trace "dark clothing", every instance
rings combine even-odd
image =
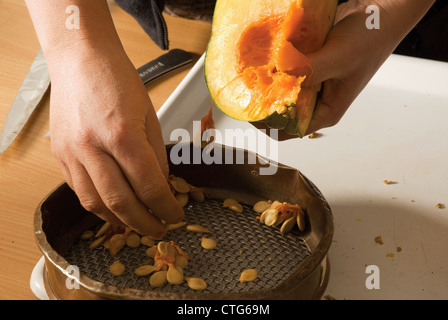
[[[164,19],[162,13],[165,4],[165,0],[115,0],[120,7],[134,17],[144,30],[159,47],[164,50],[168,50],[169,46],[168,37],[168,30]]]
[[[214,7],[215,0],[115,0],[119,6],[135,18],[145,31],[158,46],[164,50],[169,50],[168,30],[162,13],[164,10],[172,15],[175,8],[179,8],[180,16],[209,21],[211,18]],[[433,6],[425,16],[397,47],[394,53],[422,58],[446,61],[448,62],[448,0],[437,0]],[[190,14],[194,11],[200,9],[200,14]],[[340,4],[348,0],[339,0]]]
[[[406,37],[395,50],[395,53],[410,56],[448,62],[448,0],[438,0],[431,8],[425,16],[411,32]]]

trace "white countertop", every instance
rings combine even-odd
[[[297,168],[317,186],[326,198],[333,211],[335,232],[329,254],[331,270],[330,280],[326,293],[337,299],[447,299],[448,295],[448,63],[438,62],[392,55],[353,104],[338,125],[320,131],[323,135],[316,139],[296,139],[278,143],[278,162]],[[202,58],[158,112],[166,142],[171,144],[170,133],[177,128],[191,129],[193,120],[200,120],[209,110],[212,101],[203,80]],[[214,107],[215,128],[250,128],[250,124],[230,119]],[[370,265],[378,266],[380,289],[366,289],[366,268]],[[375,242],[376,236],[382,236],[383,246]],[[443,209],[436,208],[436,203],[444,203],[447,208]],[[396,183],[386,185],[383,180],[390,180]]]

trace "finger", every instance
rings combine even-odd
[[[146,139],[145,135],[139,134],[128,134],[121,138],[124,139],[113,150],[113,155],[138,197],[146,207],[150,209],[156,217],[164,220],[169,223],[175,223],[181,221],[184,215],[183,209],[176,200],[168,184],[167,180],[158,163],[157,157],[153,149]],[[165,148],[162,152],[166,153]]]
[[[130,186],[116,162],[106,153],[99,153],[91,155],[88,164],[84,164],[88,174],[91,178],[98,193],[106,207],[113,213],[126,225],[141,234],[148,234],[156,237],[160,237],[164,235],[166,231],[165,227],[161,221],[152,215],[138,198]]]
[[[365,30],[357,28],[363,23],[363,16],[356,15],[342,18],[330,31],[322,48],[314,52],[307,55],[313,70],[311,75],[308,80],[307,85],[316,85],[330,79],[341,79],[344,75],[348,74],[350,70],[354,70],[359,67],[359,53],[366,50],[371,51],[371,43],[365,40],[368,35]]]
[[[350,92],[345,86],[343,82],[336,80],[328,80],[323,86],[320,97],[317,102],[310,125],[309,126],[306,134],[310,134],[324,128],[333,126],[337,124],[343,116],[355,98],[355,95],[347,93]]]
[[[328,43],[322,48],[318,51],[309,55],[308,56],[311,66],[312,71],[311,75],[306,83],[307,86],[314,86],[324,82],[330,79],[335,79],[340,75],[340,71],[341,67],[344,68],[341,64],[341,61],[345,61],[345,59],[341,59],[337,57],[342,55],[341,48],[337,48],[333,49],[332,43]]]
[[[71,171],[73,189],[74,189],[79,199],[82,206],[88,211],[93,213],[102,219],[110,222],[114,224],[118,224],[123,225],[123,222],[115,216],[113,212],[109,210],[103,202],[94,185],[86,170],[82,164],[78,162],[74,162],[76,163],[71,164]]]

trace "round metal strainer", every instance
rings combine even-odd
[[[252,165],[172,165],[171,173],[184,178],[193,185],[205,188],[208,198],[203,202],[190,201],[186,207],[184,221],[188,224],[199,224],[212,231],[211,235],[192,232],[183,227],[168,232],[163,241],[174,241],[189,257],[189,264],[184,270],[185,277],[202,277],[207,283],[207,289],[200,291],[191,290],[185,282],[180,285],[167,284],[156,289],[149,285],[149,276],[139,277],[134,274],[135,268],[149,259],[145,253],[147,247],[143,245],[136,248],[125,247],[116,256],[126,267],[125,273],[118,277],[110,274],[109,269],[114,260],[106,248],[89,249],[90,240],[80,240],[80,234],[87,229],[96,230],[102,223],[98,218],[81,207],[76,196],[66,184],[62,184],[43,201],[35,214],[36,239],[46,258],[46,273],[47,291],[51,291],[55,299],[92,298],[144,299],[303,299],[319,298],[325,288],[328,277],[328,272],[326,255],[330,245],[333,231],[332,216],[328,205],[315,187],[295,169],[280,165],[274,176],[261,176],[256,174],[261,164]],[[255,218],[258,214],[252,209],[252,204],[261,199],[280,200],[301,205],[307,212],[307,228],[303,233],[296,229],[287,234],[282,234],[278,228],[268,227]],[[66,280],[72,276],[68,271],[68,266],[75,266],[80,270],[79,289],[67,289]],[[223,198],[232,197],[243,203],[244,212],[238,213],[222,206]],[[239,283],[239,277],[242,271],[249,268],[257,268],[258,278],[255,282]],[[213,237],[219,245],[213,250],[205,250],[201,245],[201,236]]]

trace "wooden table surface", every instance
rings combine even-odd
[[[63,181],[63,176],[51,152],[50,139],[43,136],[49,131],[48,113],[49,109],[49,94],[47,94],[13,144],[0,157],[0,300],[36,299],[29,286],[32,270],[42,255],[35,242],[33,226],[34,211],[42,199]],[[1,0],[0,5],[0,126],[2,126],[17,92],[39,48],[39,44],[24,1],[10,0]],[[161,49],[157,47],[145,33],[134,19],[111,2],[111,11],[117,29],[126,51],[136,68],[164,53]],[[196,21],[165,15],[169,33],[170,48],[180,48],[193,53],[195,62],[205,50],[210,34],[211,24],[201,21]],[[156,109],[159,109],[172,92],[186,75],[193,64],[187,67],[163,77],[147,86],[148,92]]]

